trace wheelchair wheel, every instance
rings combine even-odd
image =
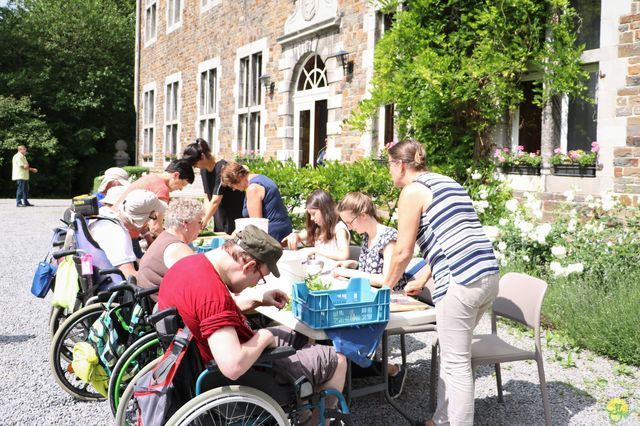
[[[110,407],[113,415],[115,416],[119,403],[120,398],[131,379],[147,364],[163,354],[163,350],[158,339],[156,331],[143,336],[132,344],[122,355],[118,360],[112,371],[109,383],[108,396]]]
[[[134,389],[136,380],[144,375],[153,368],[161,361],[162,357],[159,356],[144,367],[131,379],[120,397],[115,417],[115,424],[118,426],[137,425],[137,414],[133,402]]]
[[[62,388],[76,399],[89,401],[102,400],[106,398],[101,394],[92,386],[84,382],[75,375],[71,364],[73,347],[78,342],[82,342],[86,341],[89,334],[90,327],[105,309],[103,304],[92,304],[74,313],[61,324],[51,342],[49,358],[52,371],[55,379]]]
[[[206,392],[189,401],[174,414],[167,422],[167,426],[198,425],[243,425],[247,424],[274,425],[283,426],[289,424],[288,417],[276,401],[261,391],[250,387],[234,385],[214,389]]]
[[[70,316],[67,309],[53,306],[50,311],[49,320],[50,335],[53,337],[61,324]],[[74,312],[77,311],[83,307],[82,301],[80,299],[76,299],[76,303],[75,305]]]

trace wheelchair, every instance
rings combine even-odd
[[[106,259],[98,243],[92,238],[87,225],[87,218],[70,209],[66,210],[62,222],[67,226],[54,229],[54,236],[53,247],[61,247],[61,250],[52,253],[52,257],[57,260],[68,255],[72,256],[77,268],[79,280],[78,285],[79,290],[76,298],[76,302],[72,312],[97,301],[98,292],[126,279],[117,268],[112,268]],[[71,314],[70,310],[55,306],[51,308],[49,319],[50,336],[54,336],[58,328]],[[82,274],[81,263],[81,256],[88,253],[92,255],[94,260],[91,274]]]
[[[313,409],[318,411],[318,424],[324,425],[326,419],[336,424],[352,425],[348,407],[341,392],[329,389],[314,393],[311,383],[304,377],[287,380],[273,368],[273,361],[295,354],[295,348],[283,347],[266,350],[248,371],[234,382],[223,376],[214,362],[202,367],[198,349],[194,343],[190,343],[179,369],[183,371],[175,376],[173,383],[175,395],[180,395],[179,408],[166,421],[166,425],[271,425],[308,424]],[[122,394],[116,414],[116,425],[137,425],[137,406],[133,397],[136,381],[149,372],[161,361],[161,356],[145,366],[130,382]],[[176,318],[175,307],[155,314],[164,317],[155,324],[164,348],[168,347],[168,338],[175,334],[180,323]],[[335,409],[327,408],[326,401],[327,396],[333,396],[339,401]]]
[[[53,338],[50,347],[49,359],[54,378],[59,385],[68,393],[77,399],[90,401],[106,399],[93,385],[80,380],[75,374],[72,366],[73,349],[77,342],[87,342],[93,324],[107,310],[111,311],[110,317],[119,323],[113,326],[122,330],[117,335],[117,343],[122,347],[129,347],[141,338],[146,338],[154,329],[146,323],[146,317],[151,314],[153,307],[153,302],[149,296],[156,293],[158,289],[142,289],[136,286],[131,278],[129,282],[121,283],[98,295],[95,303],[90,304],[72,314],[61,324]],[[116,363],[112,369],[106,368],[107,373],[111,376],[116,372],[122,380],[129,365],[120,366]],[[146,346],[132,358],[139,363],[150,360]],[[158,351],[151,348],[151,352],[155,355]],[[120,357],[126,353],[131,354],[125,350]],[[117,392],[115,386],[112,392]]]

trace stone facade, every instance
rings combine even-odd
[[[215,64],[217,75],[216,135],[210,143],[217,154],[227,159],[244,150],[239,130],[238,106],[240,93],[239,72],[241,56],[261,52],[261,103],[256,107],[260,114],[260,138],[256,149],[261,155],[283,159],[295,158],[298,151],[296,126],[301,102],[326,101],[326,129],[327,151],[333,158],[348,161],[368,155],[380,145],[375,136],[351,130],[344,123],[351,111],[366,95],[371,76],[376,32],[376,11],[368,2],[359,0],[279,0],[261,1],[187,0],[177,1],[182,7],[178,27],[167,32],[167,6],[176,4],[176,0],[139,0],[136,87],[136,101],[138,120],[137,163],[160,168],[166,164],[165,136],[167,89],[168,80],[179,81],[177,146],[175,154],[179,155],[184,147],[202,135],[199,130],[199,78],[204,63]],[[305,61],[316,54],[325,64],[327,82],[326,87],[301,93],[296,87]],[[146,92],[151,89],[155,91],[153,125],[145,124]],[[156,36],[148,42],[148,34],[149,4],[155,5]],[[346,51],[354,73],[348,75],[335,52]],[[145,129],[153,128],[153,156],[145,146]]]
[[[625,117],[627,133],[624,145],[616,147],[613,154],[614,176],[614,191],[623,194],[626,201],[637,204],[640,198],[640,48],[640,1],[634,0],[631,5],[630,13],[620,17],[618,26],[619,36],[618,57],[627,58],[628,64],[625,85],[617,91],[616,106],[616,116]]]

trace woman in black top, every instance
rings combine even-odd
[[[205,215],[202,222],[204,228],[211,218],[214,217],[214,231],[230,234],[235,231],[235,219],[242,218],[242,211],[245,195],[244,191],[237,191],[222,185],[221,180],[222,169],[226,166],[227,162],[222,159],[216,160],[212,154],[209,146],[204,139],[199,138],[193,143],[188,145],[183,152],[183,158],[191,162],[192,166],[200,169],[203,186],[208,202],[205,207]]]

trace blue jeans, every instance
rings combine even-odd
[[[28,204],[29,180],[17,179],[16,204],[21,204],[26,205]]]

